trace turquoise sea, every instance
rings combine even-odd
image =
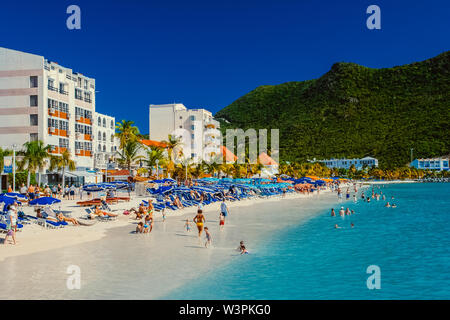
[[[372,199],[370,203],[363,202],[358,194],[357,203],[350,201],[341,204],[355,211],[354,215],[343,217],[331,217],[328,210],[299,225],[293,225],[257,243],[257,247],[249,247],[250,254],[241,256],[229,264],[205,274],[200,280],[173,291],[164,299],[450,299],[450,184],[440,183],[396,184],[374,186],[376,192],[383,192],[389,201],[396,204],[397,208],[384,208],[386,201]],[[373,264],[380,268],[380,289],[369,290],[367,286],[367,268]],[[334,229],[335,223],[344,228]],[[370,195],[370,189],[365,189],[366,194]],[[339,212],[339,205],[334,209]],[[349,227],[353,221],[354,228]]]

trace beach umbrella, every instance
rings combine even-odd
[[[7,197],[8,197],[18,200],[27,200],[27,196],[25,195],[23,195],[19,193],[10,192],[12,193],[6,193],[2,194],[6,196]]]
[[[0,194],[0,203],[4,203],[6,205],[4,206],[14,203],[16,200],[14,198],[6,196],[5,194]]]
[[[52,204],[61,202],[61,200],[51,197],[42,197],[35,199],[29,202],[29,205],[42,205],[40,206],[47,205],[52,205]]]
[[[102,191],[106,188],[98,184],[90,184],[92,185],[87,185],[83,186],[83,190],[89,192],[95,192]]]

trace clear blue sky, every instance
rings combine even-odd
[[[426,59],[448,50],[450,41],[449,0],[408,1],[404,0],[343,1],[283,0],[265,1],[261,0],[157,1],[132,0],[84,1],[76,0],[26,1],[0,1],[0,46],[42,55],[97,80],[97,111],[115,116],[117,120],[126,119],[134,120],[144,134],[148,131],[148,105],[176,102],[184,103],[189,108],[199,107],[209,109],[214,113],[258,86],[317,78],[329,70],[333,63],[342,61],[351,62],[374,68],[389,67]],[[67,30],[66,25],[66,7],[75,3],[81,7],[81,30]],[[381,9],[381,30],[367,30],[366,25],[366,7],[376,3]]]

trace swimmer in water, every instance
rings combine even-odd
[[[351,213],[350,214],[350,210],[348,207],[345,212],[346,215],[350,215]]]
[[[354,210],[351,210],[351,214],[355,214]]]
[[[354,226],[353,222],[352,224],[351,222],[351,228],[355,227]]]
[[[238,252],[239,250],[241,254],[248,254],[248,252],[244,244],[244,241],[240,241],[240,244],[238,248],[237,247]]]
[[[332,217],[336,216],[334,208],[332,208],[331,211],[331,215]]]
[[[353,194],[353,202],[357,202],[356,194]]]
[[[386,203],[385,207],[391,207],[390,203],[388,201],[387,204]]]
[[[335,224],[335,229],[338,229],[342,227],[338,226],[338,224]]]
[[[397,207],[396,204],[391,204],[393,205],[390,207],[395,208]]]
[[[341,207],[340,211],[339,212],[340,216],[343,217],[344,217],[345,214],[344,207]]]

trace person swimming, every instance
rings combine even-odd
[[[385,206],[386,207],[391,207],[390,203],[388,201]]]
[[[348,207],[345,212],[346,215],[350,215],[351,213],[350,214],[350,210]]]
[[[338,226],[338,224],[335,224],[335,227],[333,228],[338,229],[342,227]]]
[[[247,254],[249,253],[244,244],[244,241],[240,241],[240,244],[238,248],[237,247],[238,252],[239,250],[241,254]]]
[[[354,226],[353,222],[352,224],[351,222],[351,228],[355,227]]]
[[[336,216],[334,208],[332,208],[331,211],[331,215],[332,217]]]
[[[344,207],[341,207],[340,211],[339,212],[340,216],[343,217],[344,217],[345,214]]]
[[[391,204],[393,205],[390,207],[395,208],[397,207],[396,204]]]

